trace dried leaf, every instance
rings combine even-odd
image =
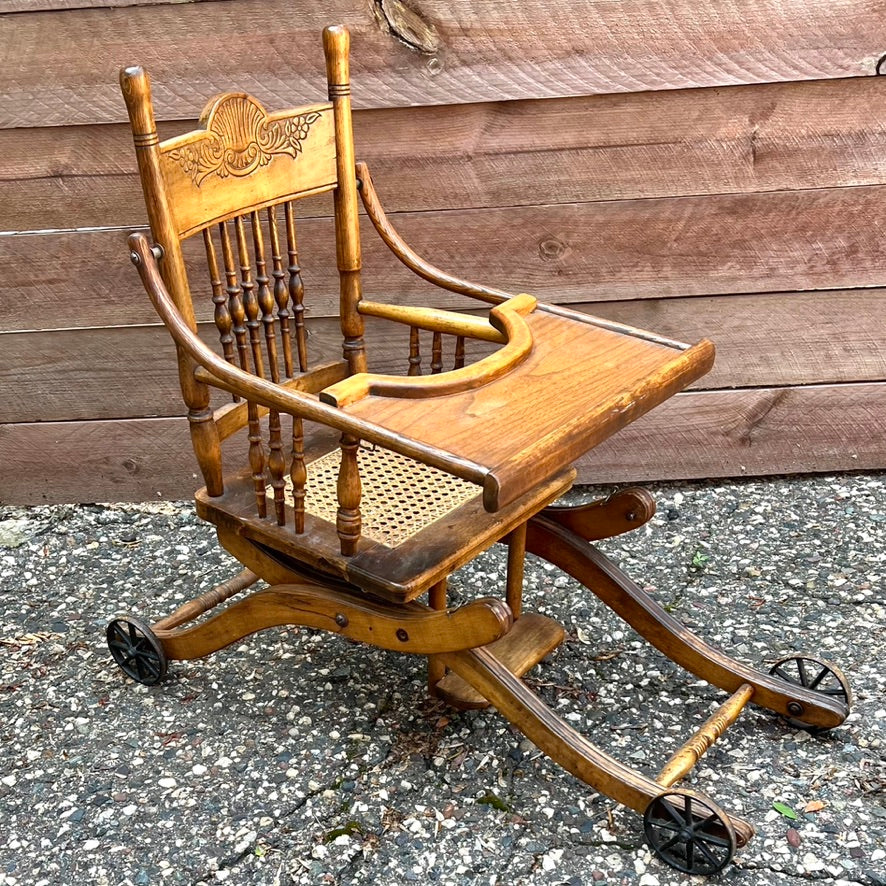
[[[779,801],[777,801],[772,804],[773,809],[778,812],[783,816],[791,820],[797,820],[799,815],[789,806]]]
[[[814,800],[807,803],[803,811],[806,813],[811,813],[818,812],[824,808],[826,804],[819,800]]]

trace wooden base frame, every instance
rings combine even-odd
[[[654,852],[667,863],[692,873],[716,873],[755,833],[750,823],[724,812],[705,796],[673,787],[726,730],[750,701],[818,730],[838,726],[848,714],[849,692],[839,668],[808,658],[838,678],[837,690],[826,690],[755,670],[732,659],[688,631],[589,542],[641,526],[655,511],[647,492],[631,488],[602,501],[573,508],[547,508],[501,540],[511,546],[507,600],[485,597],[454,609],[447,608],[445,580],[430,588],[428,602],[397,603],[373,598],[341,580],[306,573],[253,542],[227,529],[219,529],[220,542],[247,567],[239,576],[183,606],[151,627],[123,616],[108,627],[112,654],[127,674],[145,683],[158,682],[169,660],[186,660],[204,656],[271,625],[306,625],[385,648],[428,656],[431,691],[459,707],[493,706],[552,759],[589,786],[644,815],[645,828]],[[691,673],[733,694],[665,765],[657,779],[649,778],[606,754],[544,704],[520,677],[562,641],[564,631],[555,621],[530,612],[515,618],[522,605],[519,594],[524,550],[540,556],[581,582],[655,647]],[[270,585],[237,598],[259,578]],[[234,601],[205,619],[198,618],[234,596]]]

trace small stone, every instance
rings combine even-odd
[[[175,787],[177,783],[175,779],[171,777],[165,777],[158,780],[159,787],[170,789]]]
[[[660,882],[656,876],[650,873],[644,873],[640,878],[639,882],[639,886],[660,886]]]
[[[801,842],[801,837],[798,831],[793,828],[789,828],[786,835],[788,843],[794,848],[798,848]]]

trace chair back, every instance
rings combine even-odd
[[[311,372],[304,318],[304,287],[299,264],[295,201],[305,196],[333,192],[344,361],[339,376],[366,370],[362,318],[356,309],[361,296],[361,264],[349,78],[349,34],[344,27],[330,27],[323,31],[329,101],[269,113],[256,98],[242,92],[218,95],[205,106],[197,129],[162,142],[158,136],[148,74],[140,67],[124,67],[119,77],[130,120],[153,242],[162,249],[161,266],[164,282],[184,320],[197,332],[193,297],[182,249],[183,241],[198,234],[202,239],[209,273],[201,288],[211,295],[221,351],[227,361],[262,378],[311,390]],[[222,494],[220,440],[247,424],[247,410],[210,410],[209,388],[194,378],[194,362],[179,350],[180,378],[196,454],[210,495]],[[323,387],[336,370],[320,366]]]

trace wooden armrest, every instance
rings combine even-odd
[[[356,172],[361,198],[369,218],[381,238],[402,263],[419,276],[426,280],[447,290],[479,299],[488,303],[497,304],[512,297],[512,293],[463,280],[447,273],[431,264],[414,252],[397,232],[385,214],[371,180],[367,164],[359,161],[356,165]]]
[[[533,337],[524,317],[536,309],[536,299],[529,294],[521,294],[499,304],[490,311],[490,324],[502,334],[507,343],[501,349],[469,366],[436,375],[420,377],[407,377],[365,373],[354,375],[321,391],[319,396],[322,402],[341,408],[373,394],[389,397],[414,399],[441,396],[475,389],[505,375],[524,361],[532,351]]]
[[[135,232],[128,239],[132,259],[155,309],[176,342],[199,365],[194,373],[197,380],[241,396],[268,408],[325,424],[355,437],[372,442],[481,486],[485,481],[488,469],[470,460],[459,457],[437,447],[422,443],[368,421],[348,415],[308,394],[283,387],[245,372],[222,359],[200,340],[181,315],[166,288],[150,244],[143,233]]]
[[[501,344],[506,343],[507,339],[502,332],[485,319],[468,315],[432,308],[414,307],[379,303],[363,300],[358,303],[358,313],[375,317],[433,332],[438,332]]]

